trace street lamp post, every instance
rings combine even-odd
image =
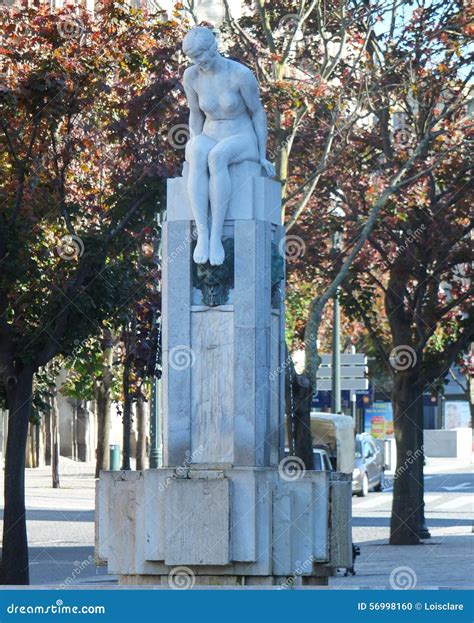
[[[150,427],[150,440],[149,463],[149,468],[157,468],[161,466],[162,459],[161,444],[161,380],[156,375],[156,361],[153,375],[151,382]],[[161,245],[159,241],[155,249],[156,259],[161,265]],[[162,221],[161,214],[158,212],[156,219],[159,227]],[[158,348],[161,341],[161,327],[159,328],[160,334],[158,340]],[[158,287],[161,288],[159,283]]]
[[[152,380],[150,413],[150,441],[149,464],[149,468],[158,468],[161,463],[161,447],[160,440],[161,436],[160,415],[160,406],[161,402],[160,387],[160,380],[154,376]]]
[[[333,302],[333,322],[332,345],[332,371],[331,404],[333,413],[341,413],[341,364],[340,341],[340,316],[339,289],[337,289]],[[333,250],[339,250],[340,246],[341,232],[336,230],[333,235]]]

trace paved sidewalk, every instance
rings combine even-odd
[[[425,466],[424,467],[424,474],[438,474],[446,472],[463,471],[473,474],[474,464],[474,453],[473,458],[469,459],[442,458],[440,457],[427,457]]]
[[[383,537],[375,540],[358,540],[361,552],[356,561],[356,575],[345,577],[340,572],[336,578],[330,578],[330,588],[366,589],[385,588],[399,589],[420,588],[444,588],[457,589],[474,587],[474,535],[469,527],[463,526],[430,528],[432,538],[416,546],[394,546],[388,545],[389,530],[385,527]]]

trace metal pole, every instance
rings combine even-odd
[[[161,466],[162,462],[161,439],[161,379],[157,378],[155,369],[152,379],[150,413],[150,441],[149,464],[149,468],[157,468]],[[161,236],[155,249],[155,253],[159,263],[161,264]],[[159,226],[164,218],[160,212],[155,217]],[[159,290],[161,290],[161,284],[159,284]]]
[[[339,297],[339,292],[337,292],[334,298],[333,321],[333,333],[332,356],[332,412],[337,414],[341,412],[341,368],[340,345],[340,320]]]
[[[153,376],[151,394],[150,415],[150,441],[149,464],[149,468],[158,468],[161,463],[161,445],[160,441],[161,437],[160,422],[160,404],[161,400],[160,391],[160,380]]]
[[[356,429],[357,409],[356,400],[357,402],[357,398],[356,391],[351,389],[350,394],[350,413],[353,419],[354,424],[354,428]],[[356,349],[355,345],[351,345],[351,354],[356,354]]]

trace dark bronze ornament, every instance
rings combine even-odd
[[[280,284],[284,277],[284,261],[277,243],[272,242],[271,251],[271,291],[272,307],[278,307],[280,302]]]
[[[211,266],[208,261],[206,264],[195,264],[193,261],[193,286],[202,291],[202,304],[212,307],[226,304],[228,302],[229,292],[234,286],[234,242],[233,238],[224,238],[223,243],[225,254],[224,264],[217,266]]]

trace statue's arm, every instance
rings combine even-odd
[[[258,142],[259,154],[260,162],[270,177],[275,176],[275,170],[273,165],[267,160],[266,155],[268,131],[267,128],[267,119],[265,111],[260,100],[259,93],[258,84],[255,77],[251,71],[247,70],[242,72],[240,87],[240,91],[247,107],[250,112]]]
[[[190,72],[193,68],[188,68],[184,73],[183,80],[183,84],[187,99],[190,112],[189,117],[189,121],[190,137],[192,138],[202,133],[205,117],[199,106],[199,102],[197,94],[193,87]]]

